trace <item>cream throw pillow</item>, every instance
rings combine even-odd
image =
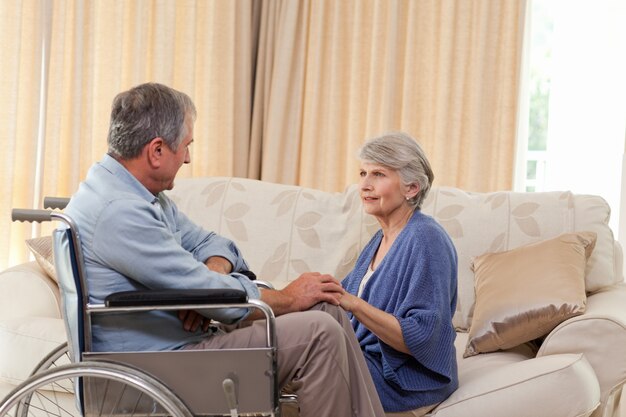
[[[35,259],[42,269],[46,272],[48,276],[56,282],[58,282],[57,280],[54,262],[52,239],[51,235],[42,237],[29,239],[25,241],[28,248],[34,255]]]
[[[473,261],[472,266],[475,276],[476,303],[464,357],[468,357],[481,353],[511,348],[542,336],[548,333],[564,320],[584,312],[586,304],[585,281],[585,271],[586,263],[594,248],[596,237],[595,232],[578,232],[565,234],[552,239],[521,247],[501,253],[489,253],[476,257]]]

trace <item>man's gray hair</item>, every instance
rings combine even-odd
[[[196,116],[196,109],[190,97],[184,93],[158,83],[145,83],[117,95],[113,101],[108,138],[109,153],[116,157],[127,160],[139,156],[144,146],[156,137],[161,137],[172,151],[176,151],[182,140],[188,133],[186,118],[190,117],[194,121]]]
[[[416,184],[420,187],[418,194],[407,202],[416,209],[420,209],[423,201],[427,195],[434,179],[434,175],[429,162],[423,150],[414,138],[404,132],[393,132],[369,139],[360,149],[358,155],[362,161],[381,165],[397,171],[404,185]]]

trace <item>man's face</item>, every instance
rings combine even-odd
[[[191,162],[190,155],[190,146],[193,141],[193,122],[188,118],[186,122],[187,128],[187,134],[183,139],[175,152],[170,149],[166,146],[163,147],[164,156],[160,180],[162,184],[162,190],[170,190],[173,188],[176,175],[182,165],[187,164]]]

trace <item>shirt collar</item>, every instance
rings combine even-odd
[[[100,162],[101,167],[107,170],[125,185],[129,187],[133,192],[153,205],[159,201],[158,196],[154,195],[129,172],[125,167],[109,154],[105,154],[105,155]]]

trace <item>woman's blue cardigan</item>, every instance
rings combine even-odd
[[[364,288],[361,298],[373,306],[394,315],[400,324],[405,343],[412,355],[397,351],[384,343],[368,329],[351,316],[353,327],[367,362],[385,411],[392,412],[411,410],[443,401],[458,387],[457,363],[454,344],[455,334],[452,319],[456,307],[457,291],[457,257],[455,248],[445,230],[432,218],[416,210]],[[354,268],[342,282],[343,287],[349,292],[356,295],[361,281],[383,237],[380,229],[362,251]]]

